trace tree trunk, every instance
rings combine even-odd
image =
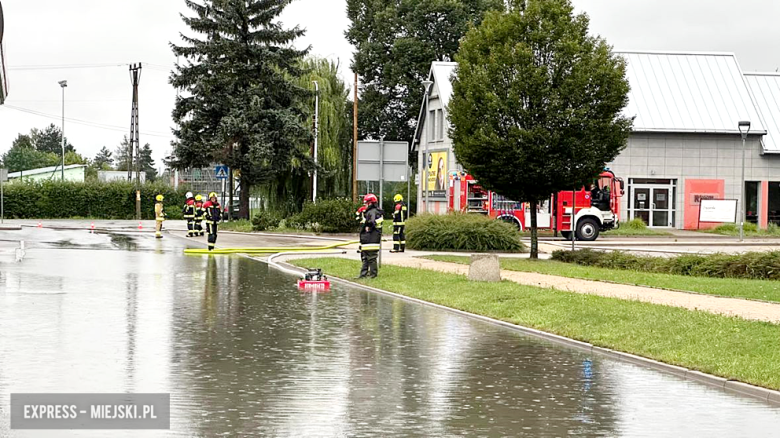
[[[538,201],[530,201],[531,219],[531,246],[530,259],[538,259],[538,242],[537,219],[537,211]]]
[[[239,217],[245,219],[249,219],[249,209],[250,185],[248,180],[242,172],[241,176],[240,189],[241,187],[240,196],[240,200]]]

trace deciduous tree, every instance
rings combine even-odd
[[[514,0],[505,12],[488,12],[483,23],[465,36],[456,59],[459,64],[454,82],[454,95],[449,108],[455,152],[459,162],[485,187],[509,198],[531,203],[532,257],[537,258],[536,207],[538,202],[549,197],[552,193],[583,185],[599,174],[624,148],[633,122],[620,114],[628,102],[629,87],[624,59],[614,54],[604,39],[588,34],[589,20],[585,14],[574,14],[570,0]]]

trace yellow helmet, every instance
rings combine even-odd
[[[394,202],[399,202],[403,201],[403,196],[400,194],[396,194],[394,197]]]
[[[162,194],[158,194],[156,197],[156,199],[158,202],[162,202],[164,200],[164,196]]]
[[[209,193],[209,199],[212,198],[216,198],[217,196],[218,195],[214,192],[210,192],[212,193]]]
[[[198,201],[202,201],[203,196],[199,194],[195,196],[195,200]]]

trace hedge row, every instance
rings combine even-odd
[[[519,252],[524,249],[520,239],[520,234],[516,226],[480,215],[472,214],[460,214],[438,215],[425,214],[411,218],[407,221],[406,236],[407,245],[410,249],[433,251],[503,252]]]
[[[126,182],[74,182],[47,181],[43,182],[16,182],[4,185],[4,201],[5,217],[23,219],[58,219],[80,217],[123,220],[135,218],[135,189],[133,184]],[[165,196],[166,213],[169,219],[181,219],[186,190],[182,189],[177,191],[171,187],[160,183],[148,183],[141,186],[141,203],[143,219],[153,219],[155,198],[159,193]]]
[[[780,251],[766,252],[753,252],[738,254],[686,255],[670,258],[634,255],[621,252],[604,252],[586,249],[575,251],[555,251],[552,255],[553,260],[581,265],[607,268],[690,276],[776,280],[780,280]]]
[[[260,211],[252,220],[254,231],[263,231],[279,227],[284,221],[284,226],[297,229],[317,232],[338,233],[350,233],[357,232],[359,225],[355,219],[355,213],[360,205],[344,198],[328,200],[320,200],[316,204],[306,203],[301,212],[286,218],[276,211]]]

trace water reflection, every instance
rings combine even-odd
[[[110,433],[119,436],[456,436],[772,436],[780,423],[780,409],[652,371],[527,338],[511,331],[446,312],[386,297],[338,287],[326,294],[301,293],[294,286],[294,279],[243,257],[184,257],[172,242],[137,241],[140,246],[160,245],[160,252],[39,250],[21,264],[3,265],[0,286],[0,403],[12,392],[172,392],[172,431]],[[106,436],[102,433],[58,431],[54,433],[19,433],[13,436]],[[63,292],[58,295],[29,295],[28,290]],[[1,437],[8,426],[0,423]]]

